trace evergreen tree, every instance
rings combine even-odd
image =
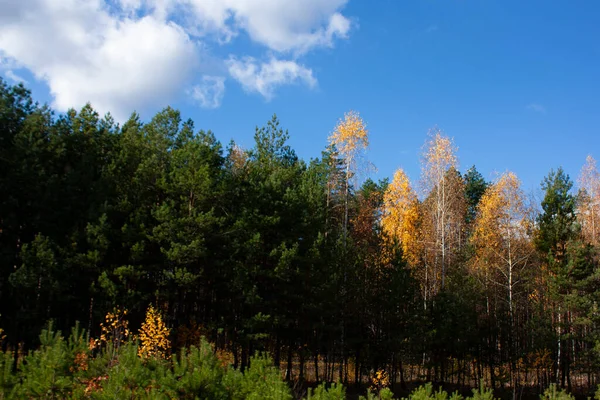
[[[546,192],[541,204],[543,212],[538,216],[538,230],[535,242],[537,248],[544,258],[548,273],[548,282],[556,319],[555,326],[557,338],[555,350],[555,378],[560,380],[562,388],[567,382],[571,386],[569,370],[573,355],[567,338],[570,334],[570,323],[568,306],[564,302],[564,297],[567,293],[570,281],[568,248],[571,242],[578,235],[575,210],[576,205],[575,198],[571,193],[572,183],[569,176],[560,167],[556,171],[552,170],[542,183],[542,189]]]
[[[474,165],[467,170],[463,177],[465,184],[465,194],[467,201],[467,223],[471,223],[475,218],[479,202],[489,184],[485,180],[479,171],[478,172]]]

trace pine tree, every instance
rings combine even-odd
[[[569,176],[559,167],[556,171],[552,170],[542,183],[542,189],[546,192],[542,204],[542,212],[538,217],[538,229],[535,242],[537,248],[544,260],[548,275],[549,292],[553,301],[553,307],[555,314],[555,328],[557,337],[556,348],[555,378],[564,387],[566,383],[571,384],[569,371],[572,354],[569,343],[564,337],[570,333],[568,313],[569,311],[564,303],[564,297],[568,288],[569,270],[569,256],[568,251],[570,243],[578,234],[578,229],[576,223],[576,203],[571,191],[573,185]]]
[[[472,223],[476,216],[478,204],[486,189],[489,185],[479,171],[473,166],[468,169],[463,178],[465,182],[465,195],[467,199],[467,224]]]

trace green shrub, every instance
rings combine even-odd
[[[169,362],[167,361],[154,358],[143,360],[138,356],[138,347],[136,343],[128,343],[120,347],[116,363],[108,371],[107,378],[101,381],[101,389],[93,392],[92,398],[97,399],[144,398],[170,398],[161,395],[164,391],[159,382],[164,382],[169,372]],[[176,398],[176,394],[172,397]]]
[[[0,399],[8,398],[16,383],[16,378],[13,372],[13,368],[14,354],[11,352],[4,352],[0,350]]]
[[[478,400],[495,400],[494,396],[493,391],[492,389],[487,389],[484,385],[483,380],[480,381],[479,389],[473,389],[472,392],[472,397],[469,397],[469,399]]]
[[[346,394],[344,386],[340,384],[334,383],[327,387],[327,383],[323,383],[313,390],[312,389],[308,389],[307,400],[343,400],[346,398]]]
[[[279,369],[273,366],[271,359],[267,356],[263,355],[257,355],[251,359],[249,368],[243,373],[231,368],[225,376],[225,385],[231,393],[231,399],[246,400],[258,400],[262,399],[269,400],[290,400],[293,398],[289,386],[282,379]]]
[[[574,396],[570,395],[566,391],[562,390],[558,390],[556,385],[555,384],[551,384],[550,386],[540,397],[541,400],[575,400]]]
[[[374,392],[372,392],[369,388],[367,391],[367,397],[361,396],[360,395],[359,400],[393,400],[393,392],[388,388],[382,388],[378,393]]]
[[[15,386],[11,395],[18,398],[42,398],[46,399],[65,398],[70,395],[73,387],[72,373],[69,369],[73,362],[74,356],[69,353],[69,349],[60,332],[53,332],[51,326],[41,332],[40,339],[41,344],[39,349],[31,352],[26,356],[19,368],[20,383]]]
[[[198,347],[193,346],[188,349],[182,349],[177,357],[173,362],[172,369],[166,377],[161,383],[162,388],[168,388],[170,392],[176,394],[176,397],[182,399],[228,399],[229,395],[228,391],[224,384],[223,380],[227,370],[222,366],[217,358],[213,353],[211,346],[206,340],[202,339]]]
[[[409,395],[408,400],[447,400],[449,394],[441,389],[441,388],[436,392],[433,391],[433,387],[431,383],[426,383],[428,384],[423,385],[416,389]]]

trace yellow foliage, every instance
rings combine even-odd
[[[429,190],[439,186],[444,179],[448,170],[457,167],[458,161],[456,154],[457,149],[452,139],[444,135],[441,130],[434,128],[428,132],[428,139],[424,145],[423,156],[423,175],[425,188]]]
[[[170,331],[165,325],[159,312],[151,305],[150,305],[147,311],[145,320],[139,332],[139,337],[141,344],[138,350],[138,355],[143,358],[155,357],[160,358],[168,358],[168,354],[171,344],[169,338]]]
[[[121,343],[130,337],[131,333],[128,327],[129,321],[125,318],[128,312],[126,309],[121,310],[119,307],[113,309],[113,311],[106,314],[104,323],[101,323],[101,334],[99,339],[91,340],[90,343],[90,350],[94,349],[111,342],[116,351]]]
[[[492,283],[507,290],[511,314],[515,288],[521,281],[520,277],[524,270],[530,264],[529,260],[534,251],[531,236],[533,224],[529,210],[525,203],[525,196],[520,186],[520,181],[513,172],[507,172],[486,190],[479,203],[477,216],[475,220],[473,235],[471,239],[475,249],[475,255],[472,260],[471,265],[472,270],[476,275],[485,279],[486,284]]]
[[[580,192],[578,200],[577,211],[577,217],[581,226],[581,233],[584,240],[589,243],[597,246],[600,242],[600,174],[597,168],[595,159],[590,155],[588,155],[585,164],[582,168],[579,179]]]
[[[388,187],[384,195],[384,209],[381,224],[384,232],[388,238],[399,241],[401,245],[404,255],[408,260],[411,265],[416,264],[418,256],[418,229],[419,213],[417,196],[411,187],[408,177],[402,169],[398,169],[394,175],[392,182]]]
[[[381,369],[376,371],[375,376],[372,378],[371,383],[371,389],[376,392],[378,392],[382,389],[389,386],[390,385],[390,381],[388,373]]]
[[[421,284],[425,298],[429,298],[445,287],[445,281],[450,267],[455,265],[460,254],[460,250],[464,242],[464,225],[466,209],[466,203],[464,193],[465,185],[457,169],[458,160],[456,154],[457,149],[452,139],[444,135],[441,130],[434,128],[429,131],[427,140],[423,148],[422,157],[422,185],[423,193],[421,234],[423,246],[421,264],[423,268],[419,271]]]
[[[359,151],[368,147],[369,143],[366,125],[360,116],[358,112],[350,111],[344,115],[344,119],[340,120],[333,133],[329,138],[330,143],[334,144],[342,156],[346,158]]]
[[[507,172],[500,177],[498,181],[489,187],[480,200],[472,241],[476,248],[475,262],[479,269],[492,267],[496,267],[508,260],[519,260],[514,256],[523,256],[526,254],[514,254],[515,251],[528,252],[529,237],[528,233],[531,228],[527,210],[524,201],[524,194],[520,188],[520,181],[513,172]],[[513,258],[509,258],[512,254]]]

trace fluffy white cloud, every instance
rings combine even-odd
[[[212,109],[217,108],[220,106],[225,92],[224,77],[214,76],[203,76],[201,83],[193,87],[190,94],[204,108]]]
[[[3,0],[0,16],[0,58],[6,58],[32,72],[36,78],[46,82],[54,99],[54,106],[61,111],[72,106],[78,107],[89,101],[101,112],[111,111],[117,118],[124,117],[132,110],[165,105],[188,84],[198,83],[189,93],[204,107],[218,107],[224,94],[224,79],[204,75],[216,75],[206,61],[205,45],[211,41],[224,45],[243,33],[272,52],[288,54],[289,61],[282,61],[272,57],[269,62],[260,64],[255,59],[245,58],[241,61],[234,57],[221,61],[232,76],[249,91],[255,91],[268,98],[272,97],[275,89],[283,84],[302,82],[312,87],[317,84],[311,70],[299,64],[296,58],[315,48],[333,45],[335,39],[347,37],[351,23],[339,12],[347,0],[93,0]]]
[[[270,49],[280,52],[291,51],[298,54],[304,53],[316,47],[325,46],[332,46],[335,37],[346,38],[350,29],[350,20],[337,11],[346,4],[347,0],[304,0],[300,1],[264,0],[187,0],[198,20],[203,22],[203,27],[221,35],[228,40],[242,30],[246,31],[252,40],[266,46]]]
[[[133,110],[168,100],[175,89],[179,88],[192,71],[197,59],[196,47],[182,28],[172,23],[162,22],[150,15],[137,19],[125,18],[119,19],[111,15],[100,1],[63,0],[59,2],[48,0],[35,0],[33,5],[24,2],[18,18],[3,22],[0,28],[0,48],[5,55],[16,60],[35,74],[36,78],[46,81],[54,98],[54,106],[60,110],[82,105],[89,101],[102,113],[110,111],[119,119],[123,118]]]
[[[230,75],[236,80],[240,82],[246,91],[259,93],[269,100],[273,97],[275,89],[279,86],[292,83],[302,82],[306,84],[310,87],[316,86],[317,82],[311,70],[293,61],[287,60],[278,60],[273,58],[267,63],[261,63],[260,66],[254,58],[248,57],[241,60],[231,56],[227,62]]]

